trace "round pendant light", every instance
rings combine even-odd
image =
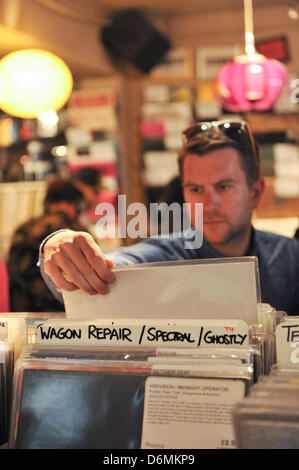
[[[55,111],[61,109],[67,101],[72,91],[73,83],[72,75],[70,70],[63,60],[50,52],[38,49],[27,49],[11,53],[2,58],[0,62],[0,108],[5,112],[14,116],[25,118],[36,118],[41,112],[50,111]]]
[[[288,81],[288,74],[286,69],[279,61],[267,58],[262,55],[257,53],[255,49],[253,29],[253,21],[252,0],[244,0],[245,43],[245,54],[235,57],[233,61],[226,64],[221,68],[217,78],[217,98],[223,108],[231,112],[238,112],[254,110],[257,111],[262,111],[270,109],[278,97],[283,85]]]
[[[278,97],[282,87],[288,77],[285,67],[277,60],[267,58],[258,54],[250,56],[240,56],[235,58],[234,61],[224,65],[220,70],[217,81],[217,87],[219,95],[219,101],[222,107],[230,112],[248,111],[252,110],[259,111],[270,109]]]

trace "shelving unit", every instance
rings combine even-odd
[[[131,141],[134,142],[134,151],[130,156],[131,161],[130,180],[134,185],[134,190],[132,194],[137,200],[147,200],[147,188],[142,177],[144,173],[145,164],[143,158],[143,138],[141,134],[140,126],[142,119],[142,95],[145,87],[154,86],[165,85],[169,87],[180,86],[188,86],[193,92],[193,97],[195,97],[196,86],[198,82],[196,78],[190,79],[155,79],[147,78],[135,82],[133,87],[134,91],[134,98],[131,103],[131,108],[134,109],[134,115],[135,119],[131,129],[130,136]],[[243,115],[250,125],[255,135],[264,134],[268,134],[275,139],[275,134],[282,133],[290,134],[294,143],[299,141],[299,118],[298,114],[290,113],[277,114],[273,112],[250,112]],[[255,216],[259,218],[276,218],[297,217],[299,213],[299,196],[289,197],[283,197],[275,195],[275,175],[271,176],[264,175],[266,182],[266,187],[264,195]],[[200,120],[196,116],[194,100],[192,104],[194,115],[194,120]]]
[[[92,89],[102,84],[103,88],[108,84],[114,89],[117,96],[116,115],[118,124],[117,135],[117,140],[119,148],[120,166],[120,193],[126,195],[127,205],[138,201],[146,204],[150,202],[147,184],[145,179],[144,142],[141,129],[142,117],[142,110],[144,102],[144,90],[150,86],[165,86],[171,89],[183,87],[189,88],[192,99],[190,107],[193,120],[200,119],[196,114],[196,97],[197,87],[200,82],[194,75],[194,67],[189,77],[170,78],[151,76],[144,76],[128,74],[128,76],[118,76],[112,80],[98,79],[91,83],[87,81],[79,89]],[[299,142],[299,118],[297,114],[286,113],[282,114],[268,113],[257,113],[251,112],[244,115],[255,134],[287,132],[291,132]],[[266,189],[260,205],[255,215],[260,218],[298,217],[299,196],[286,198],[278,197],[275,193],[275,177],[266,176]],[[2,166],[7,159],[7,155],[19,154],[21,147],[25,149],[24,143],[17,143],[9,147],[0,147],[0,162]],[[127,245],[137,242],[128,238],[122,240],[122,244]],[[178,148],[172,151],[177,152]]]

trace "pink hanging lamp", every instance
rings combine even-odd
[[[282,87],[288,78],[288,74],[284,66],[278,60],[270,59],[256,52],[254,40],[253,27],[253,21],[252,0],[244,0],[245,40],[245,54],[240,56],[236,56],[233,61],[224,65],[220,70],[217,80],[217,97],[222,107],[230,112],[251,111],[251,110],[260,111],[270,109],[278,97]]]

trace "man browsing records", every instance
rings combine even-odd
[[[64,231],[54,234],[43,242],[40,252],[40,266],[45,279],[58,298],[63,299],[55,287],[69,291],[80,289],[91,295],[108,293],[110,284],[114,282],[113,265],[165,261],[247,256],[257,256],[259,265],[262,301],[270,304],[278,310],[283,310],[289,315],[299,314],[299,244],[297,240],[270,233],[255,230],[251,223],[253,211],[258,205],[264,189],[264,181],[260,176],[259,149],[248,126],[245,121],[216,121],[218,122],[196,123],[183,132],[184,143],[178,157],[181,178],[185,202],[190,204],[190,218],[192,227],[198,227],[197,219],[196,203],[203,203],[203,242],[201,247],[187,248],[185,242],[189,234],[184,232],[180,238],[152,237],[129,247],[121,248],[104,256],[93,238],[85,232]]]

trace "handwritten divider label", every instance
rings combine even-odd
[[[0,341],[6,340],[8,337],[8,326],[7,322],[0,321]]]
[[[249,329],[247,323],[242,320],[172,320],[135,320],[87,321],[77,321],[63,320],[58,322],[54,320],[36,324],[36,345],[49,345],[92,346],[98,345],[107,346],[131,346],[168,347],[172,346],[186,348],[213,347],[243,347],[249,344]]]
[[[276,329],[276,344],[277,362],[286,363],[299,364],[299,318],[295,320],[287,320],[279,324]]]

